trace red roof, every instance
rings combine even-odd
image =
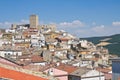
[[[37,76],[32,75],[23,73],[21,72],[16,71],[7,69],[5,68],[0,67],[0,77],[13,79],[16,80],[48,80]]]
[[[55,68],[65,71],[69,73],[71,73],[77,70],[79,68],[76,67],[64,64],[61,64]]]
[[[59,39],[62,41],[68,41],[70,39],[64,38]]]
[[[32,58],[31,56],[32,62],[44,62],[43,58],[37,55],[33,55]]]
[[[113,70],[106,68],[98,68],[95,70],[97,70],[103,73],[107,73]]]

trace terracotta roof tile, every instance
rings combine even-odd
[[[111,71],[111,69],[105,68],[98,68],[95,70],[97,70],[103,73],[107,73]]]
[[[15,80],[48,80],[37,76],[32,75],[23,73],[21,72],[16,71],[7,69],[5,68],[0,67],[0,77],[9,78]]]
[[[32,62],[44,62],[43,58],[37,55],[33,55],[31,58]]]
[[[78,69],[78,68],[73,66],[62,64],[61,64],[55,68],[65,71],[69,73],[71,73]]]

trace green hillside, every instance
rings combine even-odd
[[[109,36],[97,37],[83,38],[79,38],[83,40],[83,39],[86,40],[93,42],[94,44],[98,44],[99,43],[102,41],[103,41],[111,43],[113,43],[103,47],[109,48],[108,49],[110,53],[111,54],[115,54],[119,56],[120,56],[120,34],[116,34],[116,35]]]

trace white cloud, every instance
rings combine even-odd
[[[71,33],[75,33],[78,37],[89,37],[94,36],[92,37],[103,36],[107,36],[115,34],[120,34],[120,27],[116,27],[104,25],[100,25],[96,26],[92,26],[94,27],[90,26],[92,27],[88,26],[86,27],[73,30],[71,30]],[[70,31],[69,30],[69,32],[70,32]]]
[[[120,22],[118,21],[114,22],[112,22],[112,25],[115,26],[120,26]]]
[[[112,27],[115,26],[120,26],[120,22],[119,21],[117,22],[112,22],[112,25],[107,26],[109,25],[99,25],[95,22],[89,24],[81,22],[80,20],[74,20],[71,22],[62,22],[60,23],[50,22],[50,24],[54,24],[56,25],[58,30],[63,30],[67,31],[67,32],[75,35],[79,37],[84,37],[99,36],[103,36],[115,34],[119,34],[120,32],[120,27]],[[29,22],[29,20],[21,19],[23,20],[21,20],[17,22],[7,22],[9,21],[4,22],[0,22],[0,28],[10,28],[11,24],[28,24]],[[43,23],[41,24],[45,24],[46,23],[42,22],[39,24]]]
[[[29,22],[29,20],[22,19],[20,22],[23,24],[28,24]]]
[[[11,24],[28,24],[29,22],[29,20],[22,19],[20,22],[7,22],[9,21],[4,22],[0,22],[0,28],[5,28],[3,29],[7,28],[10,28],[11,26]]]
[[[58,24],[59,26],[66,27],[80,27],[84,26],[84,23],[78,20],[75,20],[71,22],[63,22]]]
[[[101,26],[96,26],[92,28],[93,31],[98,32],[103,32],[105,30],[105,26],[103,25],[99,25]]]
[[[85,37],[98,36],[103,36],[107,34],[109,32],[105,31],[107,30],[107,26],[103,25],[100,25],[96,26],[92,26],[94,27],[90,26],[92,27],[88,26],[84,28],[80,29],[79,29],[75,31],[74,31],[77,35],[79,37]]]
[[[9,22],[1,22],[0,24],[0,28],[9,28],[11,25],[11,23]]]
[[[72,34],[74,34],[78,36],[79,37],[84,37],[99,36],[105,36],[114,34],[118,34],[120,30],[120,27],[113,27],[113,25],[108,25],[110,26],[106,25],[97,25],[96,22],[94,22],[90,24],[84,23],[78,20],[75,20],[71,22],[62,22],[58,24],[56,23],[58,29],[60,30],[64,30]],[[114,25],[117,24],[117,25],[120,23],[116,22],[118,23],[113,23]]]

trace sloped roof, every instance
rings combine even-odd
[[[11,66],[20,66],[20,64],[16,62],[9,59],[5,58],[1,56],[0,57],[0,63],[5,64]]]
[[[71,75],[73,75],[80,76],[88,72],[89,70],[90,72],[90,69],[84,68],[80,68],[70,74]]]
[[[31,59],[33,63],[36,62],[44,62],[43,58],[38,55],[33,55],[31,58]]]
[[[47,80],[47,79],[36,76],[24,73],[12,70],[11,70],[4,68],[0,67],[0,77],[8,78],[16,80]]]
[[[71,73],[77,70],[79,68],[76,67],[64,64],[61,64],[55,68],[65,71],[69,73]]]
[[[104,73],[108,73],[113,70],[106,68],[98,68],[95,70],[97,70]]]

